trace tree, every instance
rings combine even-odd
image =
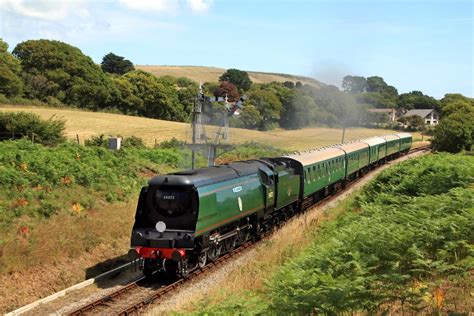
[[[219,79],[219,81],[224,82],[226,81],[231,83],[235,85],[240,91],[245,91],[249,90],[252,84],[252,82],[249,77],[247,72],[236,69],[229,69],[221,75]]]
[[[122,77],[113,78],[114,83],[117,89],[117,94],[113,96],[114,101],[113,104],[117,108],[122,112],[126,114],[137,115],[144,112],[144,104],[143,100],[134,94],[134,87],[132,83],[126,78]]]
[[[446,94],[440,101],[441,112],[442,116],[447,116],[458,111],[462,112],[469,113],[474,106],[474,99],[466,97],[460,94]]]
[[[384,92],[384,91],[388,85],[386,83],[382,77],[376,76],[371,76],[366,79],[366,88],[367,92],[377,92],[379,93]]]
[[[103,59],[101,63],[101,67],[104,72],[112,73],[115,74],[122,75],[128,72],[135,70],[133,63],[129,60],[128,60],[121,56],[116,55],[112,53],[109,53],[103,57]]]
[[[239,100],[240,96],[239,92],[236,86],[232,83],[228,81],[222,81],[217,89],[214,90],[214,96],[219,97],[225,97],[227,96],[229,102],[234,102]]]
[[[264,130],[269,130],[274,128],[277,124],[280,118],[280,114],[282,109],[282,106],[280,101],[274,92],[267,90],[259,90],[251,92],[248,99],[246,103],[253,105],[258,111],[261,115],[261,120],[259,125],[259,129]]]
[[[138,114],[148,117],[169,120],[184,121],[188,115],[184,111],[183,105],[180,103],[177,91],[173,83],[166,78],[157,78],[151,74],[140,70],[135,70],[124,75],[123,77],[131,84],[133,94],[143,101],[143,107],[139,110]]]
[[[418,130],[419,131],[424,129],[425,128],[425,124],[423,118],[417,115],[413,115],[411,116],[405,116],[401,117],[398,121],[401,123],[414,130]]]
[[[290,129],[297,129],[305,127],[315,123],[317,115],[321,112],[320,108],[316,104],[314,99],[310,96],[298,93],[293,96],[291,104],[284,108],[283,108],[281,116],[280,124],[285,128]]]
[[[367,86],[367,82],[365,78],[366,77],[358,76],[352,76],[348,75],[343,78],[342,87],[346,92],[355,93],[360,93],[365,92]]]
[[[20,76],[21,71],[21,67],[19,61],[12,56],[8,51],[8,44],[0,38],[0,93],[1,93],[9,97],[13,97],[21,94],[23,90],[23,82]]]
[[[400,108],[408,110],[415,109],[436,109],[438,112],[440,109],[440,102],[431,96],[425,95],[420,91],[410,91],[412,92],[400,94],[397,101],[397,108]]]
[[[28,86],[27,90],[31,93],[35,91],[34,96],[46,101],[48,96],[52,96],[58,99],[63,103],[93,109],[109,107],[112,101],[112,96],[117,93],[116,88],[111,79],[95,64],[91,58],[85,55],[77,48],[59,41],[43,40],[30,40],[18,44],[13,51],[13,55],[20,60],[23,70],[23,75]],[[35,89],[39,86],[43,88],[39,91]]]
[[[433,134],[432,145],[435,150],[452,152],[455,153],[464,150],[471,150],[474,140],[474,99],[468,98],[458,94],[448,94],[441,100],[442,108],[442,118],[439,123],[435,128]]]
[[[462,113],[457,112],[441,120],[439,124],[434,128],[432,143],[434,149],[440,151],[445,151],[455,153],[465,150],[471,150],[473,144],[474,134],[474,115],[467,116]]]
[[[240,114],[237,118],[243,125],[243,127],[251,129],[254,129],[259,127],[262,119],[261,114],[254,105],[246,102],[243,106],[244,107],[240,110]]]

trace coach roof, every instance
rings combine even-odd
[[[339,157],[344,155],[344,151],[336,147],[329,147],[325,148],[297,153],[285,156],[285,157],[293,159],[299,162],[304,166],[313,164],[318,162],[327,160],[333,158]]]

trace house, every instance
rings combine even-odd
[[[367,110],[369,113],[378,114],[378,115],[387,117],[388,121],[391,123],[395,122],[396,118],[396,113],[395,109],[389,108],[387,109],[369,109]]]
[[[431,126],[437,125],[439,121],[439,114],[433,109],[413,109],[415,110],[410,110],[406,112],[403,116],[406,117],[413,116],[417,116],[421,117],[426,125]]]

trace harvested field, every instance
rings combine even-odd
[[[169,66],[147,65],[137,65],[136,68],[145,71],[149,72],[157,76],[169,75],[175,77],[185,77],[197,82],[217,82],[220,76],[224,73],[226,69],[214,67],[194,66]],[[316,80],[308,77],[284,74],[262,72],[248,71],[250,79],[255,83],[268,83],[273,81],[282,82],[288,81],[295,82],[299,81],[319,88],[323,84]]]
[[[26,111],[35,113],[46,119],[54,115],[66,119],[66,136],[70,139],[75,139],[77,134],[81,141],[102,134],[108,135],[137,136],[143,139],[150,147],[156,142],[161,142],[175,137],[189,142],[191,138],[191,127],[189,123],[182,123],[115,114],[83,111],[73,109],[39,108],[22,106],[4,105],[0,107],[0,111]],[[252,130],[232,128],[230,132],[231,142],[237,144],[251,141],[270,145],[291,151],[307,149],[339,143],[341,140],[342,130],[331,128],[314,127],[297,130],[291,130],[277,129],[265,132]],[[346,130],[346,140],[358,139],[371,136],[381,135],[396,132],[384,129],[350,128]],[[207,129],[208,135],[214,136],[216,128],[209,125]],[[415,132],[415,140],[420,138],[419,134]]]

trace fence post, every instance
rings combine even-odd
[[[80,145],[80,141],[79,136],[77,133],[76,136],[77,144]]]

